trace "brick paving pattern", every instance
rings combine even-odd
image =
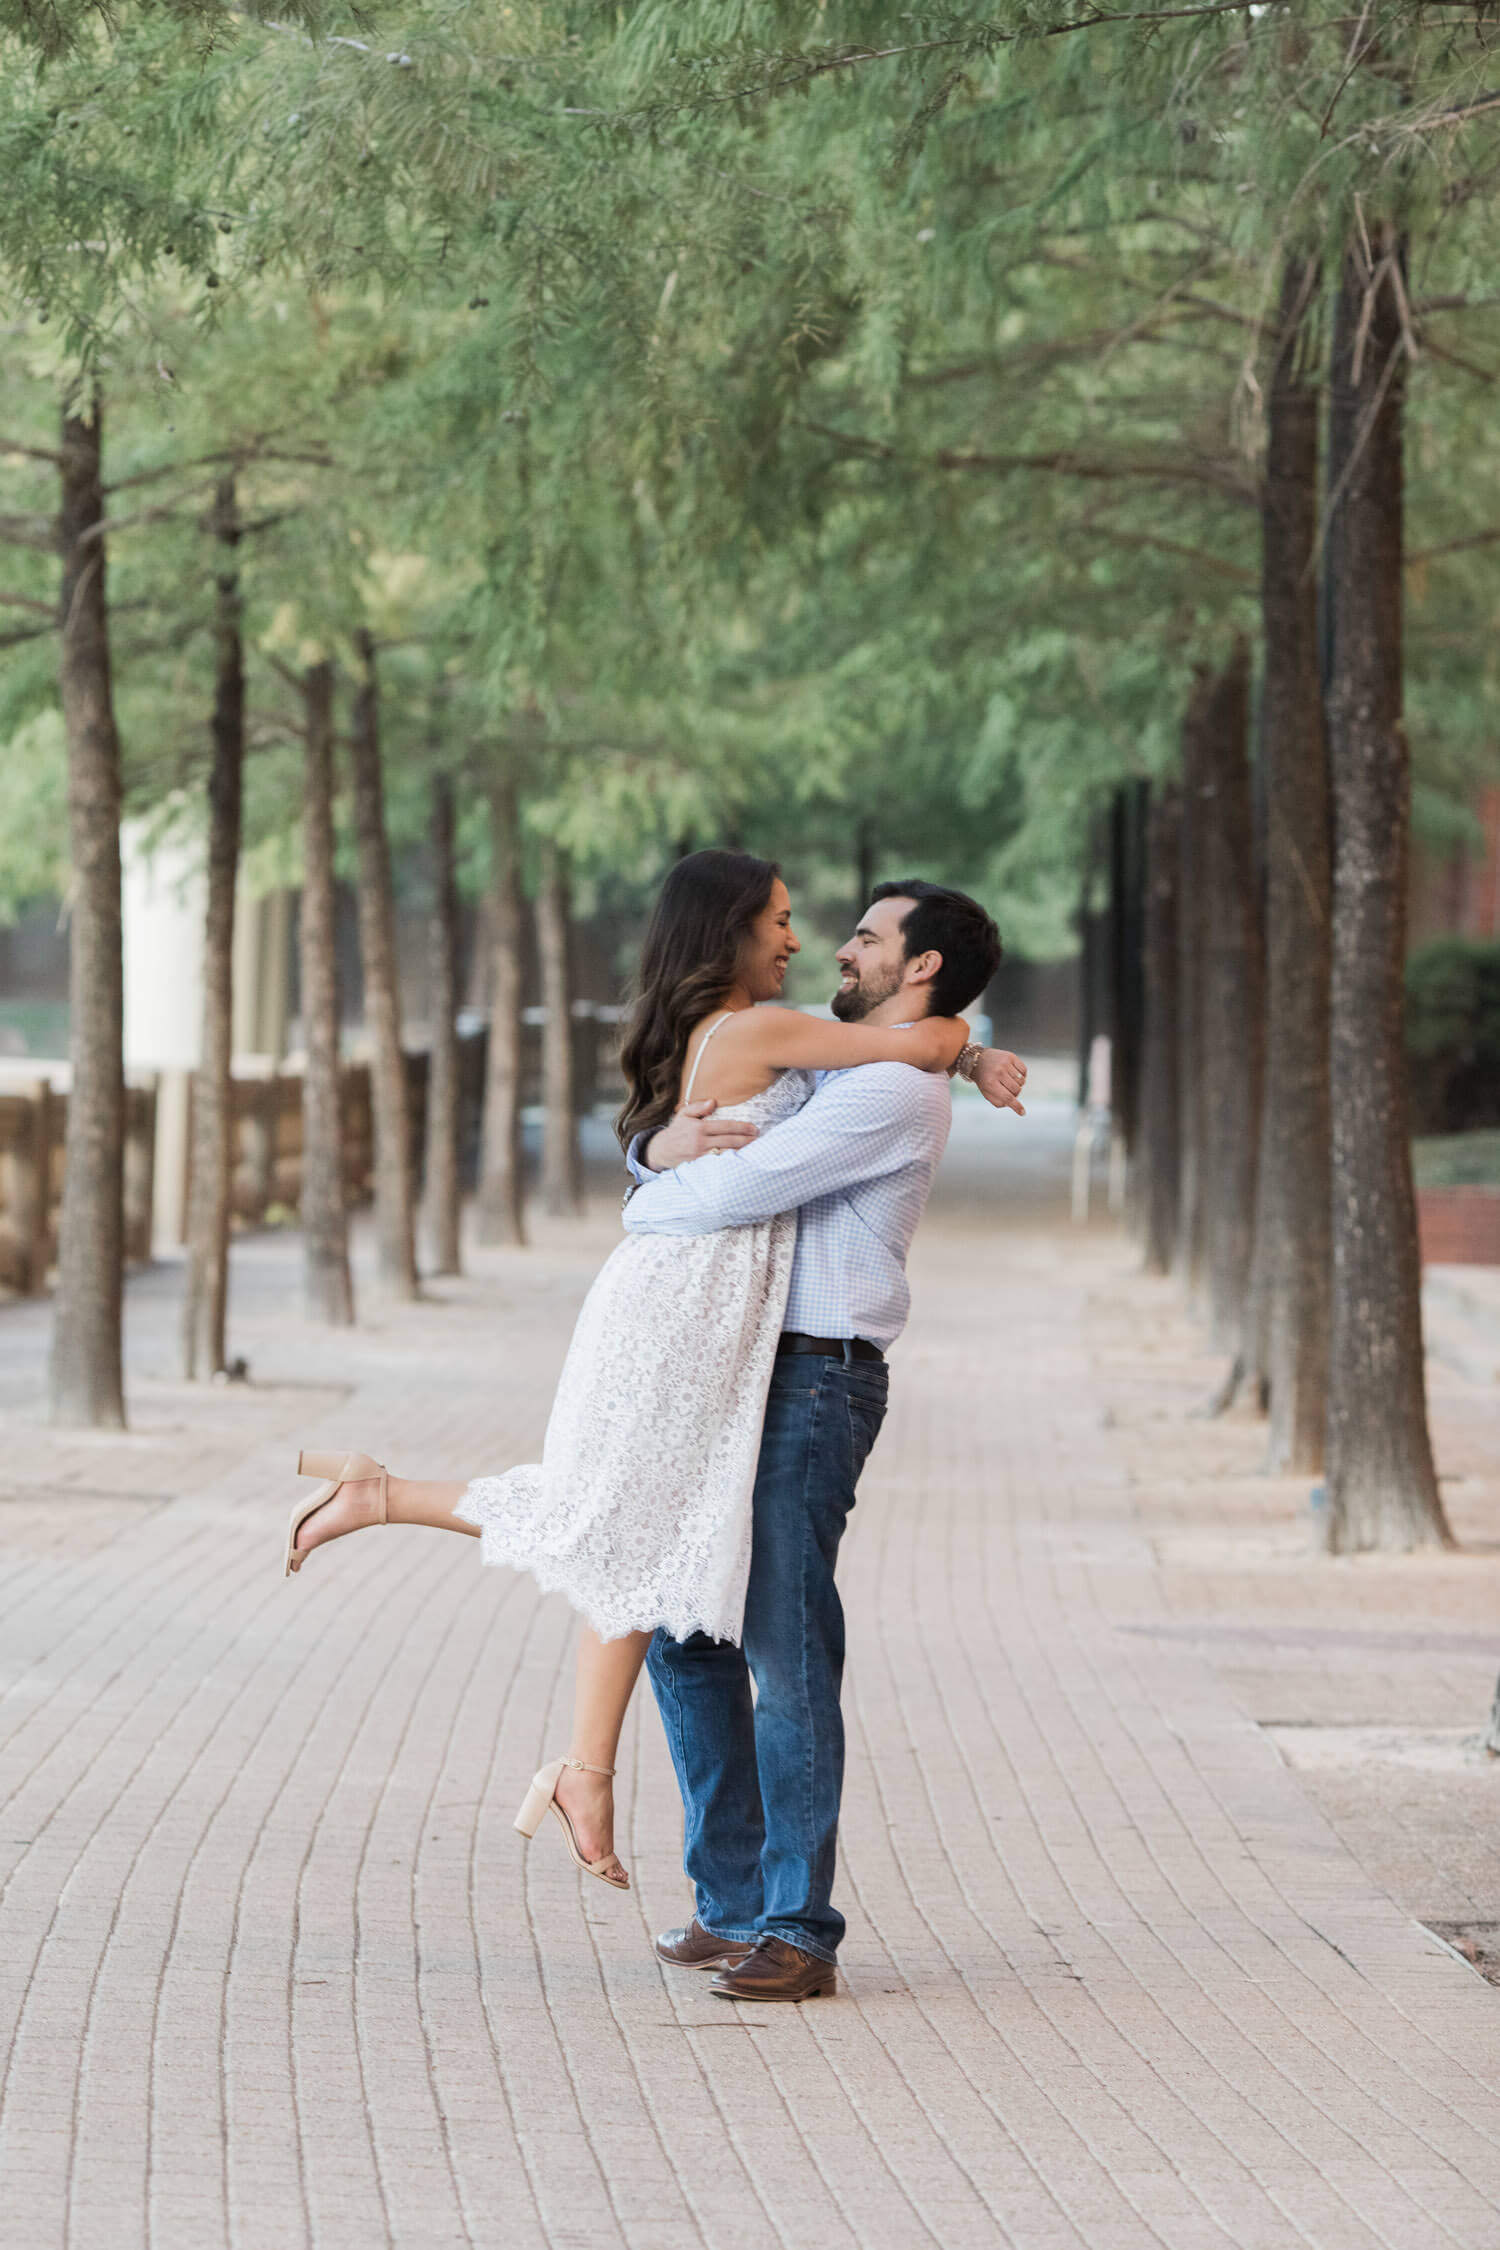
[[[0,1313],[0,2245],[5,2250],[460,2250],[460,2246],[668,2250],[1012,2245],[1026,2250],[1493,2250],[1500,2242],[1500,1995],[1428,1934],[1348,1843],[1260,1726],[1253,1685],[1263,1613],[1230,1621],[1237,1556],[1300,1585],[1316,1566],[1266,1551],[1263,1491],[1214,1535],[1172,1525],[1181,1398],[1158,1411],[1165,1377],[1130,1356],[1177,1313],[1105,1227],[1069,1234],[1053,1194],[1066,1161],[1066,1120],[1020,1156],[1012,1128],[969,1111],[914,1261],[916,1310],[845,1552],[850,1750],[842,1895],[851,1923],[838,1998],[742,2012],[653,1961],[648,1934],[685,1913],[675,1790],[649,1698],[636,1703],[623,1751],[619,1840],[637,1884],[627,1899],[580,1880],[547,1830],[528,1850],[509,1825],[532,1766],[566,1742],[570,1614],[454,1540],[398,1529],[321,1551],[290,1587],[277,1574],[295,1445],[361,1443],[403,1469],[453,1474],[534,1456],[574,1309],[614,1231],[608,1203],[525,1252],[476,1256],[472,1275],[338,1337],[300,1324],[295,1243],[265,1237],[237,1249],[235,1347],[250,1357],[255,1386],[189,1391],[169,1378],[174,1275],[153,1274],[131,1290],[132,1434],[63,1438],[35,1420],[44,1315],[22,1306]],[[1427,1626],[1378,1594],[1341,1629],[1421,1641]],[[1449,1627],[1464,1682],[1486,1675],[1486,1602]],[[1254,1434],[1226,1423],[1212,1435],[1231,1483],[1254,1459]],[[1303,1667],[1386,1659],[1335,1645],[1291,1643]]]

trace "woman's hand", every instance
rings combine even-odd
[[[969,1026],[963,1019],[952,1017],[932,1017],[912,1027],[911,1034],[916,1049],[911,1058],[917,1067],[934,1072],[946,1072],[951,1069],[970,1037]]]
[[[711,1099],[700,1099],[678,1110],[670,1124],[654,1134],[641,1156],[646,1167],[655,1172],[665,1171],[709,1153],[719,1153],[744,1147],[757,1137],[756,1125],[742,1118],[718,1119],[714,1114],[718,1105]]]

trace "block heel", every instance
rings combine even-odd
[[[334,1498],[344,1482],[378,1481],[378,1511],[376,1520],[383,1524],[388,1520],[388,1480],[386,1468],[364,1453],[341,1454],[304,1450],[298,1456],[298,1475],[326,1480],[309,1500],[293,1508],[287,1534],[284,1559],[284,1576],[297,1574],[305,1557],[296,1549],[297,1534],[312,1515]]]
[[[584,1872],[618,1890],[629,1890],[629,1879],[622,1869],[619,1878],[604,1872],[613,1862],[618,1864],[617,1855],[612,1851],[590,1861],[582,1854],[570,1818],[556,1798],[556,1790],[564,1770],[596,1773],[612,1779],[615,1769],[597,1767],[577,1759],[561,1758],[548,1762],[535,1775],[512,1825],[529,1840],[535,1837],[548,1810],[554,1813],[562,1827],[567,1850],[574,1863]]]

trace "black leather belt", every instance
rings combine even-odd
[[[779,1339],[778,1354],[827,1356],[881,1362],[885,1355],[880,1348],[865,1338],[837,1339],[812,1336],[800,1332],[784,1331]]]

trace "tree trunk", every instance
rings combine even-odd
[[[453,786],[447,775],[436,775],[432,782],[430,828],[434,892],[430,928],[431,1018],[425,1152],[425,1217],[432,1249],[434,1271],[445,1275],[461,1271],[460,1240],[458,987],[459,913],[455,875]]]
[[[1142,1219],[1146,1271],[1161,1274],[1169,1272],[1175,1247],[1180,1197],[1180,1128],[1178,990],[1179,975],[1177,926],[1181,803],[1181,790],[1171,783],[1154,796],[1148,818],[1144,948],[1144,1025],[1136,1170],[1139,1181],[1137,1200]]]
[[[1318,393],[1308,378],[1308,314],[1318,280],[1315,264],[1293,255],[1284,271],[1277,355],[1269,391],[1268,442],[1262,520],[1263,715],[1267,857],[1267,1031],[1260,1142],[1256,1270],[1262,1297],[1262,1371],[1270,1386],[1269,1468],[1312,1473],[1323,1466],[1326,1428],[1331,1248],[1331,1131],[1328,1054],[1332,879],[1327,760],[1319,675],[1315,560],[1318,540]]]
[[[1111,801],[1109,820],[1109,944],[1112,1124],[1128,1156],[1135,1149],[1139,1114],[1143,996],[1144,847],[1148,784],[1137,780],[1117,786]]]
[[[305,1056],[302,1109],[301,1221],[304,1245],[304,1299],[308,1316],[331,1326],[352,1325],[354,1310],[348,1251],[340,1077],[340,1027],[333,844],[333,667],[324,661],[310,667],[303,676],[305,716],[304,813],[304,866],[300,924],[300,974]]]
[[[1213,1339],[1217,1348],[1238,1356],[1243,1349],[1253,1237],[1256,1150],[1263,1032],[1261,942],[1255,880],[1249,758],[1249,649],[1242,638],[1212,688],[1205,711],[1196,826],[1201,879],[1199,1060],[1203,1087],[1200,1189],[1203,1206],[1205,1279]]]
[[[1108,1023],[1108,995],[1107,918],[1105,912],[1095,906],[1096,878],[1104,863],[1104,833],[1098,813],[1090,813],[1076,920],[1080,939],[1078,996],[1077,1105],[1082,1112],[1090,1101],[1094,1041]]]
[[[550,841],[545,848],[536,913],[543,1005],[543,1079],[544,1121],[542,1189],[545,1208],[554,1216],[574,1216],[584,1207],[574,1075],[569,948],[569,883],[565,855]]]
[[[386,1291],[408,1300],[418,1294],[407,1081],[402,1042],[393,881],[384,814],[375,651],[371,635],[362,629],[357,637],[362,671],[353,716],[351,751],[359,873],[358,908],[366,1027],[370,1038],[377,1271]]]
[[[1179,1211],[1173,1266],[1183,1279],[1190,1301],[1196,1302],[1203,1283],[1205,1256],[1204,1133],[1204,1092],[1202,1066],[1202,954],[1209,915],[1203,861],[1205,730],[1212,680],[1202,669],[1196,671],[1183,722],[1177,930],[1178,972]]]
[[[101,410],[96,396],[85,414],[63,409],[59,549],[62,561],[60,688],[67,745],[70,850],[73,880],[70,933],[71,1085],[67,1109],[64,1188],[59,1232],[58,1283],[49,1372],[50,1413],[54,1421],[95,1426],[123,1426],[122,1336],[124,1079],[120,828],[121,799],[120,751],[113,706],[108,624],[101,455]]]
[[[867,816],[862,816],[856,824],[854,858],[856,897],[854,907],[854,920],[856,924],[862,919],[875,885],[876,837],[874,822]]]
[[[487,916],[490,938],[490,1005],[478,1212],[478,1240],[485,1245],[525,1243],[521,1130],[522,1051],[521,1037],[523,905],[520,878],[519,807],[514,780],[497,780],[491,795],[491,883]]]
[[[232,968],[236,881],[240,848],[245,697],[241,630],[242,608],[237,552],[241,534],[234,474],[217,482],[212,529],[219,549],[215,583],[215,675],[209,803],[202,1043],[193,1091],[187,1234],[188,1254],[181,1334],[183,1373],[189,1381],[225,1368],[232,1139]]]
[[[1333,1297],[1330,1354],[1327,1541],[1335,1552],[1451,1543],[1436,1483],[1426,1419],[1420,1305],[1420,1269],[1409,1146],[1402,1024],[1410,773],[1402,716],[1403,420],[1404,344],[1400,314],[1405,246],[1389,225],[1372,229],[1374,269],[1357,242],[1346,250],[1335,310],[1328,468],[1331,494],[1326,562],[1331,665],[1327,706],[1334,841],[1331,1043]]]

